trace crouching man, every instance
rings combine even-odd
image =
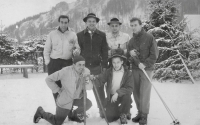
[[[109,61],[112,65],[111,67],[101,74],[96,76],[91,76],[91,79],[94,79],[94,84],[99,87],[107,83],[106,88],[107,97],[106,114],[109,123],[117,120],[120,118],[121,124],[127,124],[127,115],[130,111],[132,101],[131,99],[131,95],[133,88],[133,80],[134,82],[131,72],[122,64],[125,64],[126,60],[126,58],[124,55],[124,51],[121,49],[119,48],[112,51],[111,52],[111,58],[110,56]]]
[[[49,122],[53,125],[61,125],[64,121],[67,116],[71,120],[79,122],[83,122],[84,120],[84,115],[83,110],[84,112],[83,97],[83,85],[86,84],[86,88],[88,88],[92,89],[92,85],[91,82],[86,81],[86,75],[87,77],[90,73],[89,68],[88,70],[85,66],[85,59],[81,56],[75,56],[73,59],[73,65],[69,66],[66,67],[50,75],[46,78],[46,82],[48,86],[52,91],[53,93],[57,93],[56,102],[57,107],[56,108],[56,114],[54,115],[50,113],[44,111],[42,107],[38,107],[38,108],[34,116],[33,123],[38,123],[40,119],[41,118],[42,118]],[[86,99],[86,110],[90,109],[92,105],[91,101],[88,99]],[[55,82],[59,80],[60,80],[62,85],[62,88],[58,87],[57,83]],[[72,112],[73,106],[78,106],[78,108]]]

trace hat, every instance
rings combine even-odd
[[[119,20],[118,18],[113,18],[109,21],[111,22],[106,23],[109,25],[112,23],[118,23],[120,26],[122,24]]]
[[[124,50],[120,48],[115,49],[111,50],[111,57],[109,59],[110,62],[112,58],[116,57],[120,57],[124,59],[125,62],[127,58],[126,57],[124,54]]]
[[[97,22],[98,23],[100,19],[97,17],[96,16],[94,13],[89,13],[84,19],[83,17],[83,21],[86,22],[88,18],[95,18]]]
[[[74,64],[80,61],[85,61],[85,60],[81,55],[77,55],[73,57],[73,62]]]

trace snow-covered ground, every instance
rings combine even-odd
[[[6,74],[0,75],[0,125],[34,125],[33,120],[33,116],[38,106],[42,106],[47,112],[55,113],[55,103],[52,95],[50,90],[47,86],[44,80],[47,74],[30,74],[28,79],[22,77],[22,74]],[[200,125],[200,81],[198,81],[197,84],[187,83],[162,83],[154,82],[155,86],[174,114],[178,118],[182,125]],[[172,121],[163,105],[153,89],[152,90],[151,102],[151,106],[150,113],[148,119],[148,125],[169,125]],[[106,125],[104,119],[99,118],[98,110],[96,104],[93,93],[92,91],[88,91],[88,96],[90,100],[92,100],[93,104],[92,108],[87,112],[90,116],[87,120],[87,125]],[[37,125],[51,125],[46,120],[41,119]],[[132,110],[131,108],[132,117],[136,115],[137,112],[134,101]],[[77,124],[77,123],[66,120],[64,125],[73,125]],[[111,125],[117,125],[121,122],[117,121],[109,124]],[[128,125],[138,125],[138,124],[128,121]]]

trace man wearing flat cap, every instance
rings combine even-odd
[[[58,93],[58,95],[56,99],[56,114],[54,115],[50,113],[44,111],[44,110],[40,105],[38,108],[34,116],[33,121],[34,123],[38,123],[41,118],[44,119],[49,122],[53,125],[61,125],[64,121],[67,116],[68,116],[69,120],[75,121],[78,122],[84,122],[84,115],[83,92],[83,87],[84,83],[86,86],[86,90],[92,89],[93,85],[91,82],[86,79],[90,74],[90,73],[89,69],[85,67],[85,60],[82,56],[78,55],[77,55],[73,57],[73,65],[65,67],[58,71],[50,75],[46,78],[46,82],[48,86],[52,91],[54,93]],[[88,99],[86,99],[86,110],[90,109],[91,105],[92,107],[92,102]],[[61,89],[55,82],[57,81],[60,80],[62,85]],[[77,106],[78,108],[72,111],[73,107],[73,106]]]
[[[78,33],[77,32],[78,42],[81,49],[81,53],[80,54],[85,58],[86,62],[86,67],[90,69],[91,74],[95,75],[99,74],[107,68],[108,51],[108,47],[106,39],[106,34],[103,32],[97,29],[96,27],[97,23],[101,20],[93,13],[89,13],[83,20],[84,21],[86,25],[86,29]],[[100,97],[101,102],[105,105],[105,99],[104,86],[101,87],[97,89],[99,90],[97,90]],[[103,119],[103,114],[101,110],[100,111],[99,109],[100,114],[100,115]],[[97,101],[98,106],[100,110],[99,102]],[[96,99],[97,97],[97,96],[95,92],[94,92]]]
[[[113,18],[109,21],[111,22],[106,23],[109,25],[110,30],[111,31],[106,34],[107,41],[109,48],[108,55],[110,58],[111,54],[111,50],[113,49],[117,49],[119,47],[124,50],[124,52],[126,55],[128,42],[130,40],[130,36],[126,33],[120,31],[120,27],[122,23],[120,22],[118,18]]]

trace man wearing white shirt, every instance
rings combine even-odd
[[[107,42],[109,47],[108,55],[110,58],[111,54],[111,50],[116,49],[120,46],[121,49],[123,49],[125,54],[126,54],[127,50],[128,41],[130,40],[130,36],[126,33],[120,31],[120,27],[122,23],[118,20],[120,19],[114,18],[112,18],[109,23],[106,24],[108,24],[110,28],[110,33],[109,31],[106,35]]]
[[[48,67],[48,75],[49,75],[57,71],[62,69],[64,67],[72,65],[72,55],[79,55],[80,53],[80,48],[77,39],[76,33],[71,30],[68,26],[69,22],[69,17],[65,15],[62,15],[58,17],[59,27],[55,30],[51,31],[48,36],[44,47],[44,53],[43,51],[45,62],[45,63]],[[56,83],[61,89],[62,85],[60,81],[56,81]],[[54,98],[55,100],[57,96],[57,94],[53,94]]]

